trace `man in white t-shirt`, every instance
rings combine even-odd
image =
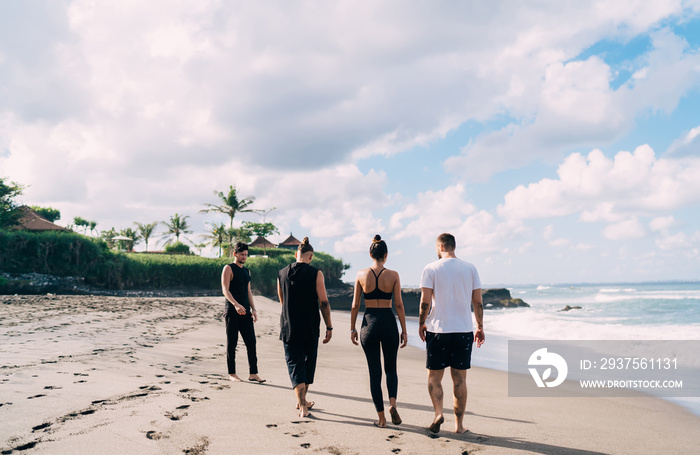
[[[455,432],[464,433],[463,419],[466,406],[467,396],[466,375],[470,365],[473,340],[477,340],[477,347],[481,347],[485,339],[483,327],[483,309],[480,280],[476,267],[472,264],[457,258],[455,254],[456,241],[453,235],[445,233],[437,237],[436,246],[439,259],[425,267],[422,273],[420,284],[422,290],[419,318],[419,336],[426,344],[426,366],[428,370],[428,388],[435,412],[435,417],[428,429],[437,434],[443,421],[443,397],[442,380],[445,368],[449,366],[453,383],[455,422]],[[476,333],[472,321],[472,304],[477,327]]]

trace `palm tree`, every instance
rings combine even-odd
[[[139,234],[131,228],[124,228],[119,234],[123,236],[127,237],[131,239],[130,241],[122,240],[118,241],[119,245],[123,247],[128,251],[132,252],[135,244],[140,240]]]
[[[240,242],[251,243],[251,237],[252,231],[245,227],[241,227],[237,228],[230,228],[225,231],[227,235],[231,244],[236,242]]]
[[[88,221],[88,226],[86,227],[89,227],[91,235],[94,236],[94,232],[96,231],[97,222],[95,221]]]
[[[178,243],[180,235],[185,234],[193,232],[190,230],[186,220],[190,217],[188,216],[181,216],[176,213],[175,215],[170,217],[170,222],[161,222],[167,229],[166,233],[161,235],[168,240],[164,244],[168,245],[173,242],[173,236],[176,243]]]
[[[145,251],[148,252],[148,245],[149,239],[152,235],[155,229],[159,222],[145,223],[144,224],[137,222],[133,223],[136,225],[141,238],[143,239],[146,245]]]
[[[222,247],[223,247],[227,237],[227,231],[224,223],[212,223],[207,232],[203,237],[210,240],[209,244],[210,244],[214,247],[219,247],[219,258],[222,254]]]
[[[203,204],[209,208],[200,210],[200,213],[217,212],[227,214],[230,218],[230,223],[229,228],[233,228],[233,220],[237,212],[238,213],[255,212],[259,211],[248,207],[254,202],[255,198],[251,196],[244,198],[239,198],[235,185],[231,185],[229,188],[228,194],[218,191],[214,191],[214,194],[221,200],[221,205],[217,205],[207,203]]]

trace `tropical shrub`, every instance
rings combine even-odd
[[[173,254],[126,253],[111,251],[105,241],[70,232],[60,232],[54,231],[37,233],[22,231],[0,231],[0,272],[15,273],[26,273],[33,272],[59,276],[75,276],[84,277],[87,284],[108,289],[219,289],[222,267],[231,262],[231,258],[205,258],[193,255]],[[249,257],[246,265],[251,271],[254,292],[269,296],[276,296],[276,277],[280,270],[295,260],[293,250],[272,249],[267,251],[267,257]],[[343,272],[349,267],[340,260],[321,252],[316,252],[312,264],[323,271],[327,286],[331,287],[340,282]],[[251,249],[250,254],[261,254],[263,250]]]

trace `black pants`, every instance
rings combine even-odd
[[[369,308],[365,310],[360,333],[360,340],[367,359],[370,378],[370,389],[374,405],[377,412],[382,412],[384,407],[381,383],[382,377],[381,352],[383,353],[384,361],[384,367],[389,398],[396,398],[398,386],[397,363],[397,356],[399,345],[399,334],[395,318],[391,308]]]
[[[228,374],[236,374],[235,357],[238,340],[239,331],[246,346],[249,366],[249,374],[258,374],[257,362],[256,341],[253,319],[249,311],[244,316],[237,313],[227,313],[225,317],[227,341],[227,358]]]
[[[317,360],[318,346],[318,337],[306,340],[297,340],[283,343],[285,355],[292,387],[295,387],[300,384],[304,384],[311,385],[314,381]]]

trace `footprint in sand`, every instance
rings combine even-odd
[[[29,397],[26,398],[29,399],[33,399],[47,396],[44,394],[37,394],[37,395]]]
[[[304,448],[308,448],[312,445],[309,443],[303,443],[299,445]]]
[[[178,421],[187,416],[187,413],[185,412],[181,414],[177,414],[173,412],[167,412],[163,415],[173,421]]]
[[[164,437],[162,433],[151,430],[146,433],[146,437],[149,439],[154,440],[158,440]]]
[[[400,453],[401,451],[401,449],[397,448],[393,449],[392,448],[392,453]]]
[[[38,443],[38,441],[33,441],[19,446],[17,446],[10,450],[4,453],[11,453],[16,450],[17,451],[23,451],[31,449],[35,447]]]
[[[266,427],[269,428],[275,428],[278,426],[275,424],[267,424]]]
[[[51,423],[46,422],[32,428],[33,433],[34,432],[45,429],[52,425]]]

